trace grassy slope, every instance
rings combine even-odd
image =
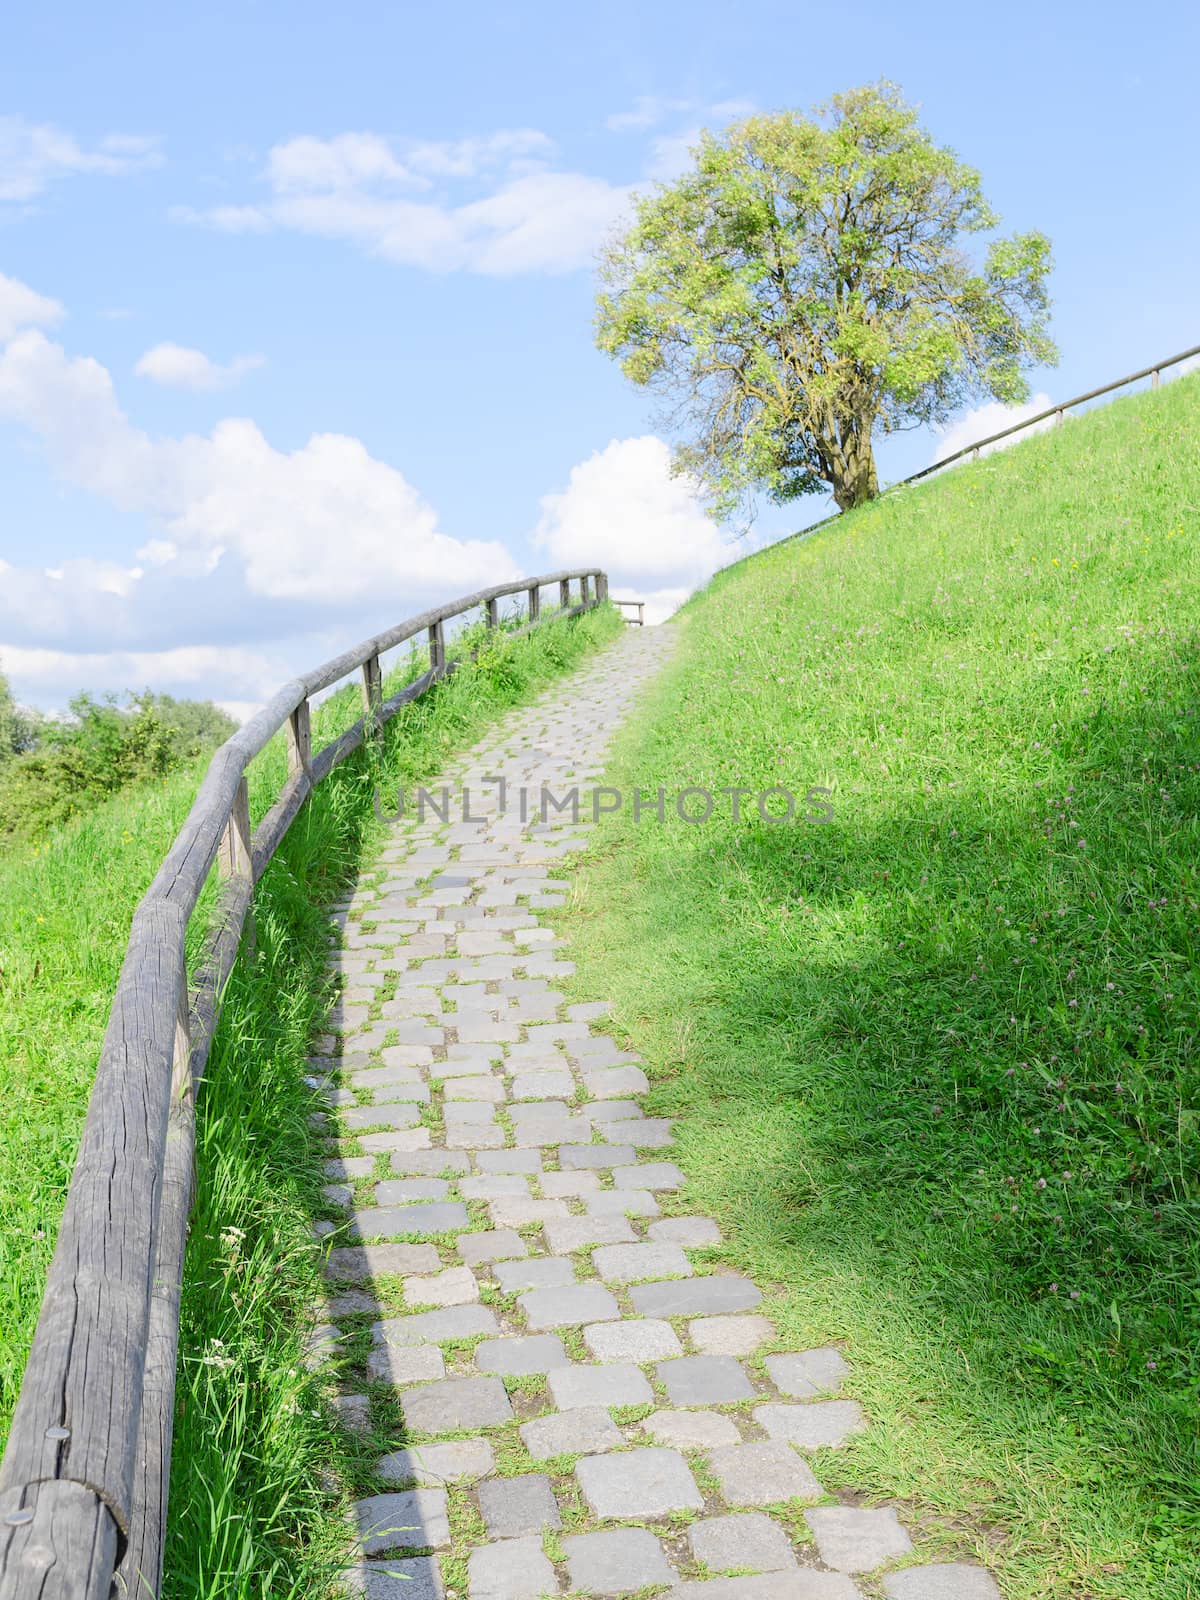
[[[321,1150],[307,1119],[313,1100],[303,1081],[305,1059],[327,995],[328,902],[353,879],[382,831],[371,806],[377,782],[390,808],[396,784],[434,775],[447,754],[472,742],[503,709],[530,697],[622,626],[608,610],[491,649],[391,722],[379,756],[362,752],[333,773],[302,812],[256,893],[257,955],[236,967],[200,1101],[198,1144],[199,1191],[188,1256],[166,1593],[177,1597],[313,1596],[340,1555],[341,1512],[322,1475],[345,1447],[301,1358],[301,1341],[320,1282],[310,1220],[321,1207]],[[120,796],[38,846],[11,851],[0,867],[0,1441],[15,1399],[132,911],[186,814],[200,769]],[[251,812],[260,816],[278,789],[286,758],[274,744],[251,766]],[[328,740],[358,716],[356,690],[329,700],[314,716],[314,745]]]
[[[833,786],[832,825],[732,824],[725,805],[702,827],[614,818],[586,859],[574,919],[579,998],[606,995],[651,1067],[656,1109],[676,1116],[691,1205],[723,1220],[730,1259],[773,1286],[773,1307],[789,1341],[845,1340],[872,1432],[820,1465],[825,1483],[905,1502],[929,1552],[971,1551],[995,1564],[1007,1595],[1175,1600],[1200,1592],[1200,1463],[1196,1443],[1200,1262],[1197,1196],[1197,924],[1200,848],[1199,378],[1111,406],[728,569],[683,611],[679,651],[645,717],[624,735],[608,780],[626,787]]]

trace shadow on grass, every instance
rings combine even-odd
[[[1168,705],[1150,704],[1125,717],[1098,712],[1058,734],[1058,791],[942,789],[903,813],[856,816],[844,801],[831,826],[675,828],[659,849],[660,880],[641,895],[625,963],[656,975],[658,997],[635,984],[637,1013],[665,1012],[655,1108],[684,1117],[683,1149],[707,1202],[724,1205],[757,1269],[797,1293],[848,1271],[869,1285],[874,1303],[904,1306],[966,1363],[964,1420],[985,1410],[1021,1456],[1020,1429],[1069,1428],[1075,1472],[1127,1477],[1145,1519],[1135,1533],[1155,1560],[1196,1568],[1200,1543],[1200,1459],[1195,1422],[1200,1343],[1198,1162],[1197,817],[1200,812],[1200,725]]]

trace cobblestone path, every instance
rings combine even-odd
[[[399,822],[378,867],[339,911],[343,943],[332,959],[345,983],[314,1071],[331,1104],[327,1199],[349,1215],[329,1258],[327,1320],[313,1335],[314,1360],[337,1357],[345,1426],[378,1436],[378,1418],[397,1394],[406,1429],[376,1465],[380,1491],[355,1504],[362,1554],[350,1586],[378,1600],[468,1600],[498,1600],[663,1594],[690,1600],[999,1600],[987,1572],[967,1565],[914,1565],[909,1537],[894,1510],[833,1504],[809,1466],[810,1451],[842,1444],[867,1425],[838,1349],[782,1349],[753,1282],[705,1259],[721,1236],[714,1221],[688,1212],[686,1175],[670,1160],[671,1124],[642,1112],[643,1067],[602,1031],[605,1003],[566,1005],[554,982],[574,971],[552,925],[566,887],[555,866],[584,844],[591,808],[529,827],[520,817],[520,795],[597,783],[611,733],[672,648],[670,629],[628,629],[626,635],[530,707],[513,713],[438,782],[470,788],[473,817]]]

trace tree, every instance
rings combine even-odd
[[[41,721],[37,714],[17,705],[14,700],[6,677],[0,672],[0,764],[33,747],[37,740]]]
[[[932,140],[894,85],[885,83],[836,96],[812,121],[795,112],[750,117],[717,136],[703,133],[690,171],[637,201],[632,225],[603,252],[597,320],[598,343],[635,383],[655,389],[671,403],[669,421],[683,438],[674,465],[701,480],[718,515],[728,515],[757,489],[779,502],[829,487],[842,510],[877,494],[874,434],[947,419],[970,398],[988,396],[1013,404],[1028,397],[1024,368],[1057,360],[1047,333],[1050,245],[1035,231],[990,243],[980,269],[963,252],[963,237],[994,228],[998,220],[983,198],[979,174]]]

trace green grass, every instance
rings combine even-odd
[[[727,799],[703,826],[615,816],[583,860],[571,920],[576,998],[612,997],[618,1026],[648,1058],[654,1111],[677,1117],[690,1206],[722,1221],[729,1260],[757,1277],[791,1347],[841,1340],[873,1428],[850,1449],[821,1461],[824,1484],[899,1503],[928,1559],[958,1554],[993,1564],[1007,1598],[1178,1600],[1200,1593],[1200,1209],[1197,1204],[1200,849],[1200,467],[1200,378],[1093,412],[1002,454],[891,495],[811,538],[774,547],[722,573],[680,614],[677,656],[620,740],[607,781],[625,788],[830,787],[832,823],[731,823]]]
[[[571,621],[551,621],[526,639],[487,641],[478,659],[396,716],[377,749],[359,752],[329,776],[303,810],[256,890],[256,953],[236,966],[198,1105],[198,1190],[187,1259],[165,1592],[175,1600],[318,1596],[327,1590],[344,1552],[344,1489],[338,1469],[355,1451],[331,1420],[323,1384],[302,1363],[302,1341],[321,1282],[310,1222],[321,1209],[320,1140],[307,1120],[314,1103],[302,1077],[328,991],[328,904],[350,886],[384,832],[372,805],[377,783],[388,809],[397,784],[433,777],[449,754],[472,743],[505,708],[526,700],[622,628],[615,611],[608,609]],[[0,865],[0,1426],[6,1429],[29,1344],[130,917],[190,805],[200,768],[119,796],[38,845],[12,849]],[[286,772],[286,754],[276,740],[250,767],[251,814],[262,816]],[[356,689],[333,696],[314,715],[314,749],[350,724],[362,709]],[[421,668],[413,660],[391,675],[388,691]],[[203,933],[203,901],[193,944]]]

